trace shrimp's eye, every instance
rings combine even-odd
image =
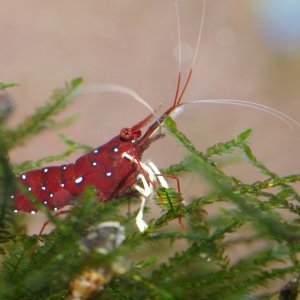
[[[125,140],[126,141],[130,140],[132,138],[133,134],[133,132],[131,128],[123,128],[122,130],[121,128],[120,135],[121,139]]]

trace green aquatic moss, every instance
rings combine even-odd
[[[77,200],[71,213],[64,218],[55,218],[43,209],[43,213],[48,215],[55,228],[51,233],[40,236],[29,236],[18,230],[18,219],[12,212],[12,202],[8,196],[15,190],[14,174],[42,166],[47,163],[64,159],[76,150],[89,151],[90,148],[63,137],[68,148],[65,152],[33,162],[26,162],[12,167],[8,160],[9,151],[56,124],[51,118],[71,103],[72,97],[80,85],[82,79],[76,79],[53,95],[50,101],[14,129],[7,130],[4,120],[0,124],[1,217],[0,222],[1,262],[0,275],[0,299],[66,299],[70,293],[70,283],[85,271],[94,270],[111,274],[117,265],[122,271],[113,274],[100,292],[93,295],[91,299],[243,299],[296,299],[298,287],[299,261],[300,216],[299,197],[294,185],[300,181],[300,173],[282,177],[276,174],[257,159],[249,145],[249,138],[253,132],[249,129],[241,133],[238,137],[227,142],[221,142],[200,152],[178,128],[172,119],[167,118],[164,124],[167,130],[187,151],[187,156],[181,162],[166,169],[161,173],[177,176],[194,174],[199,181],[206,181],[211,187],[210,193],[196,196],[185,205],[181,194],[175,189],[159,188],[154,199],[162,212],[151,220],[147,231],[141,235],[134,224],[137,211],[124,213],[124,206],[139,199],[117,199],[104,203],[99,202],[92,188],[88,188]],[[82,250],[82,241],[88,229],[104,221],[117,221],[125,227],[126,240],[106,255],[93,250]],[[215,161],[228,153],[242,157],[264,175],[264,179],[249,183],[228,175],[218,167]],[[235,257],[229,252],[243,246],[250,250]],[[212,217],[207,211],[215,204],[221,208]],[[276,290],[269,290],[275,281],[281,280]],[[293,283],[290,293],[286,285],[291,278]],[[37,246],[38,239],[42,244]]]

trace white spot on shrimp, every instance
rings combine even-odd
[[[11,195],[10,198],[13,199],[16,197],[13,195]]]
[[[75,183],[78,184],[79,184],[83,181],[83,177],[78,177],[80,178],[75,179]]]
[[[36,211],[32,210],[31,213],[31,214],[35,215],[33,214],[36,214]]]
[[[53,210],[56,211],[59,209],[56,207],[55,206]]]
[[[46,205],[48,205],[48,202],[46,201],[42,202]]]
[[[63,168],[61,169],[66,170],[67,168],[67,166],[65,165],[61,167]]]
[[[107,172],[106,175],[107,177],[111,177],[112,176],[112,172]]]
[[[92,152],[96,154],[99,153],[99,149],[96,149]]]
[[[28,191],[32,191],[32,187],[28,187]]]
[[[60,183],[60,186],[63,187],[66,185],[64,183]]]
[[[53,198],[54,196],[53,192],[52,194],[51,192],[49,195],[50,198]]]
[[[42,186],[41,188],[44,192],[46,190],[46,186]]]
[[[24,174],[20,177],[24,180],[26,180],[27,176]]]
[[[92,165],[95,166],[97,165],[97,162],[92,162]]]
[[[48,168],[46,168],[42,170],[44,171],[42,172],[47,173],[48,172]]]
[[[118,149],[120,148],[116,147],[112,150],[116,153],[120,150]]]
[[[18,210],[16,209],[15,208],[14,213],[18,213]]]

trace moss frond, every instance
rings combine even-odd
[[[37,109],[35,113],[31,116],[27,118],[15,129],[7,132],[7,143],[9,148],[12,148],[24,143],[28,138],[54,126],[55,122],[52,117],[56,115],[63,110],[66,106],[70,104],[73,97],[76,92],[82,83],[82,78],[78,78],[73,80],[69,83],[63,88],[55,90],[51,97],[50,101],[44,106]]]
[[[4,90],[10,88],[16,87],[19,85],[16,83],[1,83],[0,81],[0,90]]]

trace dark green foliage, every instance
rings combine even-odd
[[[92,299],[203,299],[207,300],[230,299],[296,299],[298,289],[300,220],[299,196],[293,184],[300,181],[300,174],[281,177],[270,170],[255,157],[247,142],[252,131],[248,129],[233,140],[215,145],[202,152],[198,151],[183,133],[178,131],[172,119],[166,119],[165,127],[187,150],[187,157],[181,162],[161,172],[174,175],[195,174],[201,181],[206,180],[211,186],[211,193],[190,199],[183,199],[176,189],[158,188],[154,201],[161,209],[161,214],[149,222],[149,229],[143,234],[139,233],[134,223],[135,213],[127,215],[119,209],[127,205],[129,199],[118,199],[105,203],[100,203],[94,194],[93,189],[89,189],[78,199],[74,209],[66,218],[49,218],[55,225],[55,230],[39,238],[41,245],[37,246],[37,236],[28,236],[15,230],[18,225],[11,211],[12,204],[8,196],[14,189],[14,175],[8,160],[8,150],[24,142],[30,137],[55,124],[52,117],[71,102],[69,97],[80,84],[81,80],[75,80],[64,89],[60,90],[45,107],[38,109],[34,115],[26,120],[14,130],[7,131],[4,122],[0,122],[0,150],[1,198],[0,241],[2,245],[0,284],[0,299],[65,299],[70,293],[70,282],[89,269],[100,273],[104,270],[112,275],[102,292]],[[126,229],[126,239],[121,246],[105,255],[94,251],[84,251],[81,244],[88,228],[103,221],[119,221]],[[227,175],[214,162],[228,154],[243,157],[265,176],[264,180],[248,183]],[[32,168],[36,168],[53,161],[64,159],[74,151],[80,149],[86,151],[90,149],[63,136],[68,148],[64,153],[34,162],[26,162],[13,168],[16,173]],[[206,211],[217,204],[219,208],[212,216]],[[238,252],[242,246],[246,251]],[[281,283],[273,285],[279,278]],[[182,200],[189,200],[186,206]],[[176,224],[181,220],[181,226]]]
[[[82,78],[77,78],[66,84],[65,88],[59,89],[54,92],[49,102],[44,106],[37,109],[35,113],[31,116],[27,118],[14,130],[8,132],[6,137],[8,146],[10,148],[14,147],[23,143],[30,137],[36,134],[40,133],[46,129],[53,127],[55,125],[55,121],[53,120],[53,116],[57,115],[61,111],[68,105],[69,105],[76,91],[82,82]]]
[[[10,227],[13,226],[12,211],[12,204],[9,200],[10,195],[14,192],[15,186],[14,175],[9,164],[8,160],[7,145],[3,137],[5,134],[4,126],[3,122],[0,122],[0,179],[1,177],[0,186],[0,195],[1,199],[0,216],[0,243],[3,243],[9,240],[11,237],[9,230]],[[3,248],[0,246],[0,252],[3,252]]]

